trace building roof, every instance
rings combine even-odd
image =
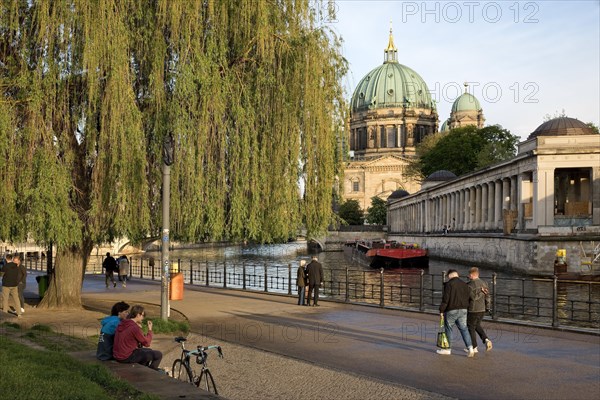
[[[427,108],[434,109],[435,105],[431,98],[429,90],[425,82],[417,72],[397,62],[397,49],[393,41],[391,28],[388,45],[384,51],[384,63],[372,70],[360,80],[352,96],[351,105],[352,112],[362,111],[370,109],[403,107],[410,108]]]
[[[410,195],[411,194],[407,191],[403,189],[398,189],[393,192],[392,192],[388,198],[388,200],[399,199]]]
[[[457,178],[457,177],[453,172],[445,170],[438,170],[429,175],[425,180],[425,182],[446,181],[451,180]]]
[[[528,139],[530,139],[541,136],[557,136],[580,135],[596,134],[594,130],[578,119],[566,117],[559,117],[545,122],[536,128],[536,130],[529,135]]]
[[[478,111],[482,109],[482,108],[477,98],[469,93],[465,92],[458,97],[454,102],[452,106],[451,112],[454,113],[462,111]]]
[[[441,126],[440,131],[440,132],[444,132],[450,130],[450,129],[449,125],[450,121],[449,119],[446,119]]]

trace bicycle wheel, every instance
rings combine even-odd
[[[172,369],[172,374],[173,378],[186,382],[191,383],[193,382],[192,377],[192,373],[190,369],[180,358],[174,361]]]
[[[212,375],[208,369],[203,369],[200,374],[198,381],[196,383],[199,388],[213,393],[217,395],[218,395],[218,392],[213,378]]]

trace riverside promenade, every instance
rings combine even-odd
[[[456,331],[452,356],[440,356],[435,353],[435,341],[439,321],[438,316],[323,301],[320,307],[304,307],[296,305],[296,298],[269,294],[186,286],[183,300],[171,302],[171,307],[189,318],[193,339],[214,341],[190,344],[223,344],[226,362],[232,366],[238,363],[252,368],[253,363],[272,364],[276,375],[281,362],[281,374],[288,374],[290,385],[300,376],[299,398],[355,398],[347,395],[348,387],[340,387],[336,377],[322,378],[330,371],[360,378],[363,383],[372,381],[382,384],[384,388],[377,398],[399,398],[386,396],[385,387],[397,385],[415,389],[407,398],[433,398],[445,396],[464,399],[594,399],[600,397],[600,336],[483,321],[484,325],[495,346],[491,352],[482,351],[472,359],[467,358],[459,335]],[[137,302],[156,304],[160,302],[160,285],[156,282],[133,280],[124,288],[105,288],[103,277],[87,275],[84,283],[83,296],[84,303],[97,300]],[[212,357],[211,368],[224,394],[228,385],[239,385],[245,370],[230,375],[219,375],[219,359]],[[252,351],[237,360],[228,356],[228,346]],[[270,381],[281,376],[262,376],[256,385],[268,387]],[[303,376],[313,364],[321,368],[317,376]],[[289,361],[296,362],[293,372],[282,368]],[[265,397],[263,392],[261,398],[283,398],[280,392]],[[175,355],[165,358],[163,365],[168,366]],[[248,385],[248,398],[252,398],[253,389]],[[310,386],[315,392],[304,390],[305,385]]]

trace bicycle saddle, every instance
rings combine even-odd
[[[173,340],[179,343],[184,342],[187,340],[185,337],[177,337]]]

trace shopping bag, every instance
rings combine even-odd
[[[442,316],[440,320],[440,325],[439,330],[437,336],[437,347],[438,347],[442,349],[446,349],[450,348],[449,342],[448,339],[444,326],[444,317]]]

